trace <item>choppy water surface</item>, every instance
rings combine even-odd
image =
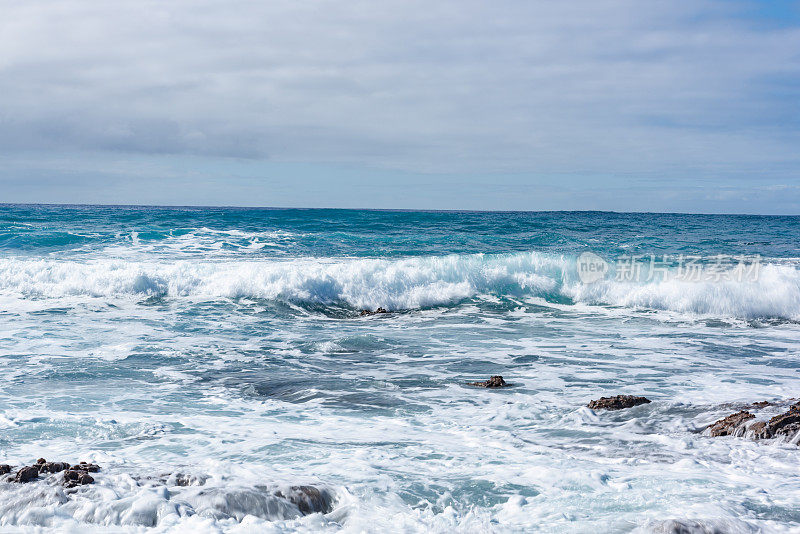
[[[447,213],[302,210],[0,206],[0,463],[24,464],[38,458],[96,461],[103,466],[95,484],[68,495],[57,485],[0,483],[0,527],[24,530],[42,526],[81,530],[268,531],[669,532],[681,522],[692,532],[782,532],[800,529],[800,452],[795,444],[706,437],[700,430],[748,402],[800,397],[800,222],[799,218],[578,213]],[[672,280],[580,282],[574,261],[585,250],[609,259],[629,254],[758,255],[762,263],[756,280],[695,282]],[[329,513],[306,514],[274,497],[275,489],[301,485],[323,488],[335,499]],[[618,412],[593,412],[584,406],[590,399],[615,393],[645,394],[653,403]],[[498,390],[475,389],[464,383],[501,373],[514,387]],[[359,309],[388,307],[390,314],[360,317]],[[195,476],[193,485],[178,485],[175,473]],[[758,417],[777,414],[778,407],[765,407]]]

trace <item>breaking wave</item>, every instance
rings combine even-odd
[[[637,283],[606,280],[587,285],[579,282],[574,257],[528,252],[504,255],[473,254],[392,259],[320,258],[260,261],[199,261],[181,260],[158,262],[111,260],[68,260],[13,258],[0,259],[0,295],[18,298],[56,298],[72,296],[104,297],[153,296],[172,298],[257,298],[292,303],[348,306],[355,309],[384,307],[394,311],[456,304],[465,300],[486,295],[515,298],[538,297],[554,303],[600,305],[650,309],[749,319],[760,318],[800,319],[800,270],[793,264],[766,263],[762,265],[757,280],[692,282],[675,279]]]

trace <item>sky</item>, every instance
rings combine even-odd
[[[522,1],[428,0],[274,1],[140,0],[0,0],[0,202],[505,210],[590,210],[800,214],[800,1],[620,0]]]

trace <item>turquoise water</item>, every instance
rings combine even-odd
[[[27,464],[38,457],[93,460],[105,467],[94,485],[66,498],[57,487],[10,486],[0,504],[0,525],[23,529],[33,527],[223,531],[660,532],[683,523],[726,532],[780,532],[800,528],[800,483],[796,444],[705,437],[703,427],[748,402],[797,397],[800,342],[800,218],[596,213],[484,213],[0,205],[0,354],[5,376],[0,388],[0,463]],[[669,273],[678,273],[682,256],[697,256],[699,265],[712,266],[716,256],[745,257],[759,268],[750,277],[694,280],[646,275],[649,255],[663,259]],[[264,485],[324,486],[336,497],[330,513],[306,515],[262,506]],[[635,255],[646,276],[620,281],[612,274],[591,285],[582,280],[575,261],[587,251],[610,262]],[[654,402],[619,413],[593,412],[584,406],[590,399],[617,393],[644,394]],[[205,484],[185,487],[141,480],[177,472],[195,474]],[[513,388],[480,391],[464,383],[501,373]],[[359,310],[379,307],[392,313],[362,317]],[[766,417],[780,408],[768,406],[757,414]]]

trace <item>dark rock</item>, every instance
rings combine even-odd
[[[72,488],[81,485],[90,484],[94,482],[94,478],[89,475],[87,471],[80,469],[76,469],[76,465],[64,472],[63,479],[64,485],[68,488]]]
[[[42,464],[46,463],[46,460],[43,458],[39,458],[36,463],[38,464]]]
[[[744,429],[743,424],[747,421],[755,418],[755,416],[749,412],[743,410],[717,421],[708,427],[710,436],[715,437],[739,434],[744,434]]]
[[[40,473],[57,473],[66,470],[70,468],[69,464],[65,462],[41,462],[36,465]]]
[[[389,311],[381,307],[378,307],[375,311],[367,310],[368,309],[361,310],[360,315],[363,316],[367,316],[377,314],[389,313],[387,312]]]
[[[26,483],[39,477],[39,471],[37,467],[33,466],[27,466],[19,469],[14,479],[15,482]]]
[[[75,470],[91,472],[98,472],[101,468],[96,464],[88,463],[83,461],[78,464],[71,467],[72,470]]]
[[[718,523],[712,519],[710,522],[680,519],[678,520],[670,520],[653,524],[651,532],[655,534],[725,534],[731,532],[728,526],[723,522]]]
[[[165,483],[183,487],[190,486],[203,486],[208,478],[207,476],[199,476],[190,474],[178,473],[174,473],[166,477]]]
[[[470,385],[478,387],[491,388],[499,388],[509,386],[504,380],[502,376],[496,375],[497,376],[492,376],[487,380],[483,382],[475,382],[467,383]]]
[[[795,404],[786,412],[771,418],[769,421],[762,426],[760,424],[755,436],[758,439],[767,439],[775,437],[782,437],[791,438],[795,436],[800,429],[800,404]]]
[[[279,497],[283,498],[296,505],[302,514],[307,515],[313,513],[327,513],[331,511],[333,499],[331,494],[325,490],[321,490],[312,486],[292,486],[288,495],[284,495],[282,491],[278,491],[274,494]]]
[[[591,409],[596,410],[602,409],[609,410],[617,410],[624,409],[652,402],[643,396],[621,395],[609,397],[603,397],[599,399],[590,401],[587,406]]]
[[[748,411],[742,410],[718,421],[708,427],[709,433],[712,437],[731,435],[750,437],[757,440],[782,437],[791,439],[800,432],[800,403],[795,403],[785,413],[774,416],[768,421],[758,421],[747,423],[756,417]],[[763,402],[752,405],[760,407],[777,404]]]
[[[7,474],[11,472],[12,468],[10,465],[6,464],[0,464],[0,475],[2,475]]]

